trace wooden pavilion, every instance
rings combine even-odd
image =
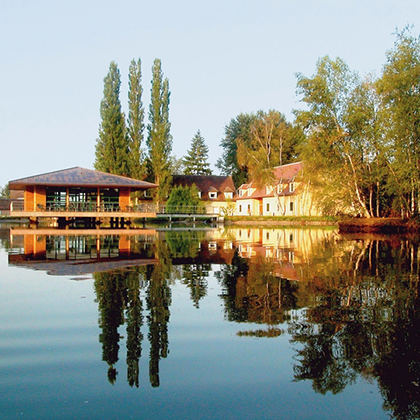
[[[158,187],[156,184],[93,170],[86,169],[79,167],[75,167],[67,169],[14,180],[9,182],[9,188],[11,192],[18,190],[22,192],[23,199],[11,202],[10,216],[28,218],[32,221],[36,221],[40,218],[57,218],[60,224],[66,224],[78,219],[82,219],[90,224],[98,224],[104,219],[109,219],[112,227],[122,226],[133,218],[156,218],[156,208],[154,204],[136,204],[131,193]]]

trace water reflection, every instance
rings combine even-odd
[[[12,232],[10,239],[1,236],[3,246],[15,250],[9,254],[9,264],[45,270],[51,273],[73,275],[92,271],[98,308],[102,359],[107,365],[107,376],[110,383],[116,383],[119,374],[117,367],[123,340],[126,348],[126,380],[131,387],[139,387],[140,358],[147,338],[150,386],[160,386],[160,362],[169,356],[170,340],[168,330],[171,316],[172,286],[177,280],[188,288],[192,305],[199,310],[208,293],[208,279],[212,271],[221,286],[221,295],[226,321],[241,324],[236,334],[246,341],[247,337],[272,338],[287,336],[295,351],[293,362],[294,381],[311,381],[314,391],[321,394],[341,392],[360,377],[377,382],[383,397],[385,410],[402,419],[420,417],[420,356],[419,243],[416,238],[384,237],[343,237],[333,230],[311,229],[248,229],[239,228],[210,232],[205,231],[128,233],[76,236]]]

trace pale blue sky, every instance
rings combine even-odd
[[[241,112],[276,109],[292,119],[291,110],[302,107],[295,93],[297,71],[309,77],[314,73],[317,59],[325,55],[341,58],[362,75],[371,72],[379,75],[385,60],[385,51],[393,47],[395,30],[412,23],[415,35],[420,32],[420,0],[366,0],[362,1],[338,0],[155,0],[151,1],[65,0],[0,0],[0,186],[4,186],[9,180],[75,166],[93,168],[95,142],[100,121],[99,108],[103,93],[103,79],[112,60],[117,61],[122,77],[121,101],[125,112],[127,108],[128,67],[132,58],[141,58],[146,116],[148,110],[152,63],[156,57],[161,59],[164,75],[169,79],[171,94],[170,120],[172,124],[173,152],[178,158],[186,154],[193,136],[199,128],[210,149],[210,160],[213,165],[222,152],[219,146],[227,123]]]

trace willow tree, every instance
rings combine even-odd
[[[389,156],[391,174],[390,179],[390,190],[398,199],[398,205],[401,209],[403,214],[409,216],[417,215],[420,210],[420,68],[420,38],[412,35],[409,28],[404,29],[396,34],[397,38],[392,49],[387,52],[387,61],[384,66],[382,76],[377,83],[378,91],[381,96],[384,110],[388,124],[388,142],[392,144]]]
[[[141,70],[141,59],[136,60],[138,61],[132,60],[129,69],[129,82],[128,103],[129,109],[127,123],[127,135],[129,154],[129,170],[131,178],[140,179],[144,179],[146,171],[142,149],[144,133],[144,110],[142,100],[143,89],[141,82],[142,75]]]
[[[149,113],[148,136],[147,143],[149,151],[149,159],[152,181],[160,185],[155,194],[155,201],[159,203],[167,198],[171,182],[170,163],[170,156],[172,149],[172,137],[170,133],[169,110],[170,97],[169,82],[167,78],[163,79],[163,73],[161,67],[161,60],[155,59],[152,69],[153,74],[151,92],[151,100],[149,108]]]
[[[108,73],[104,79],[104,96],[101,102],[100,110],[101,122],[99,129],[99,137],[96,141],[95,156],[95,160],[94,169],[118,175],[128,175],[129,171],[128,154],[128,146],[125,131],[125,118],[121,108],[121,103],[119,98],[121,81],[120,73],[116,63],[111,61]]]

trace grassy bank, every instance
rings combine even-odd
[[[294,216],[225,216],[225,225],[236,225],[259,226],[273,225],[282,226],[337,226],[339,219],[336,217],[326,216],[318,217],[300,216],[302,217]]]
[[[400,233],[418,231],[420,227],[420,220],[407,220],[399,218],[350,218],[339,221],[339,231],[345,233],[361,232],[376,233]]]

